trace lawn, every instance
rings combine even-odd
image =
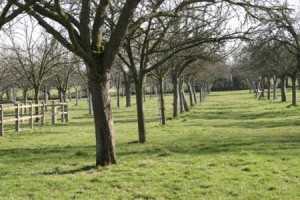
[[[207,102],[202,105],[198,104],[188,113],[183,114],[178,118],[168,121],[165,127],[161,126],[159,120],[159,112],[156,98],[147,98],[145,111],[147,120],[147,127],[149,142],[145,144],[137,144],[137,123],[135,105],[126,109],[123,97],[121,109],[113,108],[116,133],[117,165],[106,167],[94,167],[95,161],[95,146],[93,118],[87,114],[88,110],[86,100],[82,99],[79,106],[74,106],[75,102],[69,102],[70,118],[70,123],[58,123],[54,126],[49,125],[51,119],[47,119],[48,125],[44,128],[36,127],[33,131],[29,130],[17,133],[7,129],[4,137],[0,139],[0,200],[33,199],[144,199],[286,199],[300,199],[300,112],[298,107],[289,107],[290,103],[268,100],[258,101],[247,91],[235,92],[214,92],[207,98]],[[167,96],[167,115],[171,117],[171,96]],[[112,97],[112,104],[116,105],[116,99]]]

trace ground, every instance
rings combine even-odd
[[[117,165],[106,167],[95,167],[95,142],[93,120],[88,114],[86,99],[82,99],[79,106],[74,106],[74,101],[69,102],[70,115],[70,122],[51,126],[48,118],[46,128],[37,127],[32,131],[28,130],[18,133],[13,132],[13,126],[5,127],[6,134],[0,141],[0,200],[33,199],[169,199],[300,199],[300,116],[299,107],[290,107],[288,103],[270,100],[257,101],[247,90],[237,92],[213,92],[204,104],[198,104],[188,113],[183,114],[177,119],[168,120],[167,126],[161,127],[159,120],[159,110],[157,104],[157,99],[147,97],[145,109],[149,142],[145,144],[137,144],[137,123],[135,105],[130,108],[125,108],[124,97],[120,109],[114,108],[113,113],[116,130]],[[171,117],[171,96],[167,96],[167,115]],[[112,97],[112,104],[116,105],[116,99]]]

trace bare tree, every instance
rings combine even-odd
[[[10,39],[10,46],[6,46],[6,50],[10,52],[10,56],[8,58],[3,54],[3,58],[7,64],[14,68],[17,73],[24,78],[28,80],[34,90],[34,95],[35,103],[38,104],[39,102],[39,95],[42,83],[51,76],[50,72],[53,68],[58,66],[62,64],[60,57],[67,51],[62,50],[58,42],[53,38],[46,34],[41,32],[37,32],[37,28],[35,24],[31,20],[27,21],[23,21],[22,27],[15,31],[12,28],[9,35]],[[38,116],[38,107],[36,107],[35,111]],[[17,41],[24,41],[24,44]]]

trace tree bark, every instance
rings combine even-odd
[[[125,89],[126,103],[126,107],[130,107],[131,105],[131,79],[128,75],[124,74],[124,81]]]
[[[138,121],[138,127],[139,143],[144,143],[147,141],[146,132],[145,121],[144,110],[143,93],[143,79],[139,80],[140,79],[135,79],[134,81],[135,85],[136,95],[137,115]]]
[[[91,69],[89,73],[89,80],[90,92],[92,96],[92,104],[94,116],[95,131],[96,139],[96,165],[105,166],[105,165],[116,164],[115,144],[114,137],[114,128],[112,116],[110,94],[109,90],[110,88],[109,84],[110,72],[105,72],[107,73],[101,75],[101,79],[97,72]]]
[[[194,104],[197,104],[197,99],[196,92],[196,88],[195,83],[193,83],[192,88],[193,96],[194,100]]]
[[[267,77],[267,88],[268,86],[267,91],[267,97],[269,101],[271,98],[271,78]]]
[[[162,125],[165,125],[166,123],[166,114],[165,107],[164,92],[164,88],[163,79],[161,78],[159,78],[159,82],[160,94],[160,105],[161,115],[161,119]]]
[[[40,90],[39,86],[35,86],[34,89],[34,98],[35,100],[34,101],[37,106],[39,103],[39,90]],[[39,115],[39,107],[37,107],[39,106],[35,107],[35,115]],[[35,118],[35,122],[38,122],[39,120],[39,118]]]
[[[117,108],[120,108],[120,85],[118,82],[118,85],[116,86],[117,94],[116,92],[117,104]]]
[[[185,112],[189,112],[190,110],[187,102],[185,96],[184,90],[182,90],[182,94],[183,106]]]
[[[179,95],[179,91],[178,76],[176,72],[173,72],[172,75],[173,91],[173,117],[178,117],[178,109]]]
[[[87,91],[87,95],[88,107],[88,111],[89,115],[93,115],[93,106],[92,103],[93,105],[92,100],[93,98],[92,97],[90,86],[88,86]]]
[[[281,100],[282,102],[286,102],[287,101],[286,92],[286,82],[285,84],[286,79],[286,75],[282,75],[280,78],[281,84],[280,83],[281,87]]]
[[[193,89],[191,85],[188,81],[185,81],[185,82],[188,87],[189,95],[190,105],[191,107],[194,106],[193,90]]]
[[[276,100],[277,98],[277,79],[275,76],[273,79],[273,99]]]
[[[183,100],[184,96],[183,98],[184,92],[182,91],[183,89],[182,90],[183,85],[183,81],[181,79],[179,82],[179,99],[180,113],[183,113],[185,111],[184,108],[184,98]]]

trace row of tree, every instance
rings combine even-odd
[[[122,73],[126,74],[125,83],[129,85],[132,79],[135,89],[138,121],[139,143],[147,142],[143,104],[143,90],[146,77],[150,76],[158,80],[160,91],[163,95],[163,83],[168,73],[171,75],[174,93],[173,110],[173,116],[178,116],[179,101],[183,102],[183,83],[185,82],[191,94],[193,94],[195,83],[199,81],[204,94],[209,85],[207,81],[219,71],[225,64],[221,62],[224,58],[231,54],[236,45],[225,45],[230,41],[254,39],[254,36],[266,29],[266,23],[276,31],[285,28],[288,32],[290,27],[280,24],[288,12],[287,5],[275,0],[260,1],[254,0],[178,0],[174,1],[162,0],[147,1],[137,0],[101,0],[97,1],[83,0],[79,2],[65,0],[21,1],[1,1],[0,25],[7,23],[22,12],[36,21],[38,25],[57,40],[45,39],[47,44],[61,43],[69,52],[74,53],[86,66],[88,86],[92,95],[92,100],[96,138],[96,165],[107,165],[116,163],[116,158],[114,136],[114,127],[112,118],[110,92],[110,84],[113,75],[118,77]],[[58,46],[51,49],[49,45],[49,53],[55,56],[56,52],[64,58],[42,59],[37,65],[47,64],[66,66],[74,61],[73,55],[63,56],[68,54]],[[18,57],[12,60],[7,57],[7,62],[16,62],[22,66],[25,61],[30,65],[33,60],[19,58],[23,52],[17,42],[13,42],[12,52]],[[114,62],[122,72],[112,73],[114,69]],[[296,43],[295,54],[300,55],[300,49]],[[37,53],[25,48],[25,52],[33,55]],[[162,106],[162,116],[164,112],[164,106]],[[191,95],[191,102],[195,98]],[[296,59],[299,64],[300,59]]]

